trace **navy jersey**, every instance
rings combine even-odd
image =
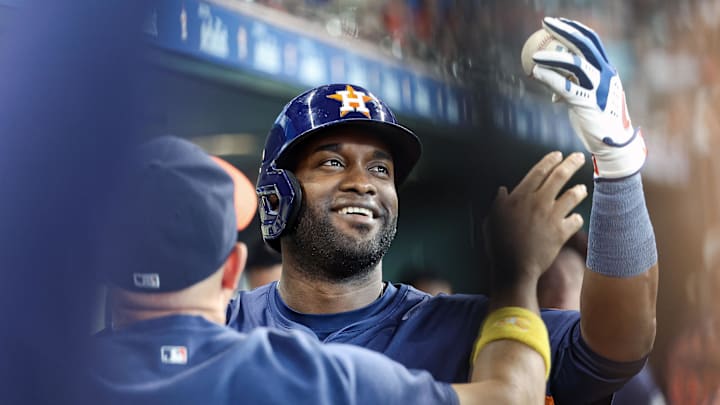
[[[136,323],[119,331],[103,331],[96,336],[91,389],[101,403],[154,404],[333,404],[458,404],[457,395],[449,384],[436,382],[427,371],[410,371],[383,356],[368,350],[347,345],[323,345],[297,332],[285,332],[259,328],[248,334],[243,334],[196,316],[176,315]]]
[[[447,382],[468,382],[471,351],[487,312],[488,301],[485,296],[460,294],[432,296],[404,284],[388,285],[383,295],[367,307],[345,313],[315,315],[298,313],[289,308],[281,299],[275,282],[254,290],[241,292],[231,303],[228,310],[228,326],[241,331],[248,331],[261,325],[287,330],[299,330],[326,343],[348,343],[381,352],[409,368],[428,370],[437,380]],[[601,357],[591,351],[580,335],[579,313],[575,311],[543,310],[541,315],[549,330],[552,353],[552,368],[547,390],[557,404],[579,404],[606,398],[643,367],[644,361],[628,363],[617,363]]]

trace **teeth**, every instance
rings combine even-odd
[[[372,217],[372,211],[368,209],[359,207],[345,207],[339,210],[340,215],[341,214],[355,214],[362,215],[370,217]]]

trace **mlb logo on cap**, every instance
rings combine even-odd
[[[144,288],[157,289],[160,287],[160,279],[159,274],[155,273],[133,273],[133,283],[136,287],[140,288]]]
[[[184,346],[161,346],[161,361],[166,364],[187,364],[187,348]]]

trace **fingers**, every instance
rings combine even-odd
[[[532,71],[533,78],[534,78],[549,87],[552,92],[557,94],[569,103],[574,105],[585,104],[586,100],[576,96],[581,91],[587,93],[587,91],[559,73],[553,70],[536,64]]]
[[[573,214],[562,220],[561,227],[562,236],[563,244],[582,228],[584,221],[581,215],[577,213],[573,213]]]
[[[572,25],[569,24],[556,18],[546,17],[543,21],[543,27],[552,33],[559,40],[563,43],[568,45],[570,49],[577,49],[583,57],[584,57],[594,66],[599,69],[605,63],[604,52],[600,52],[594,41],[586,36]]]
[[[583,184],[579,184],[564,192],[557,200],[555,204],[554,210],[557,216],[564,218],[584,200],[588,196],[587,187]]]
[[[497,207],[502,207],[506,202],[508,195],[508,189],[504,186],[499,187],[499,188],[495,198],[493,202],[493,210],[499,209]],[[483,234],[487,237],[489,229],[490,223],[490,217],[484,218],[482,226]]]
[[[546,181],[541,186],[538,190],[538,193],[542,194],[545,198],[554,199],[572,176],[581,168],[585,161],[585,158],[583,154],[577,152],[570,155],[561,163],[557,165],[547,177]]]
[[[578,79],[578,83],[585,89],[591,89],[595,86],[585,69],[598,70],[588,64],[583,65],[582,60],[580,56],[566,52],[548,51],[537,51],[533,56],[533,61],[537,64],[547,67],[564,72],[566,77],[569,74],[573,75]]]
[[[573,27],[590,39],[596,47],[605,61],[605,62],[610,63],[608,58],[603,45],[598,35],[591,29],[580,22],[564,18],[560,18],[561,21],[564,22]]]
[[[513,190],[513,194],[519,193],[524,194],[536,191],[545,181],[549,173],[561,162],[562,154],[557,151],[546,154],[538,163],[536,163],[533,167]]]

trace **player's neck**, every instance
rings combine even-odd
[[[113,290],[110,297],[113,327],[120,329],[137,322],[176,315],[189,315],[202,317],[210,321],[221,325],[225,325],[227,304],[229,300],[229,295],[223,294],[201,295],[206,291],[197,289],[202,286],[197,285],[179,292],[152,294]]]
[[[225,320],[218,313],[204,310],[131,310],[113,311],[113,328],[117,329],[121,329],[137,322],[176,315],[189,315],[202,317],[211,322],[223,325]]]
[[[364,307],[375,301],[382,294],[383,288],[381,264],[363,278],[344,282],[328,281],[308,278],[305,273],[294,271],[284,267],[278,287],[280,295],[287,306],[298,312],[310,314],[330,314],[350,311]]]

